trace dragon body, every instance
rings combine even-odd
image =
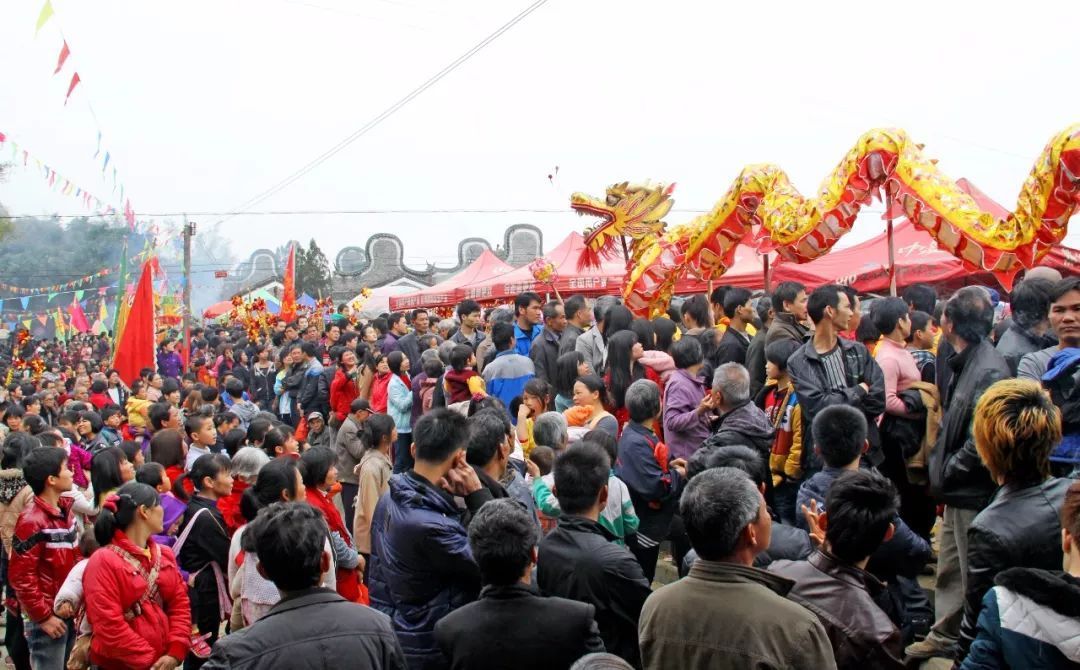
[[[943,173],[901,129],[875,129],[864,134],[823,182],[816,197],[806,198],[796,190],[783,170],[771,163],[746,166],[712,210],[684,224],[668,228],[663,219],[672,208],[672,186],[635,186],[623,183],[609,187],[603,200],[575,192],[570,206],[581,214],[600,217],[601,223],[588,231],[581,266],[597,265],[601,258],[620,254],[619,244],[630,238],[624,297],[629,308],[642,315],[664,310],[670,300],[676,282],[689,273],[706,280],[720,277],[732,265],[737,244],[754,242],[762,252],[774,250],[786,261],[806,263],[826,253],[852,227],[861,207],[884,192],[908,219],[927,230],[941,248],[960,258],[970,271],[992,271],[1007,288],[1020,268],[1032,266],[1065,237],[1068,222],[1080,204],[1080,127],[1078,123],[1054,135],[1038,158],[1020,192],[1015,210],[1002,218],[981,209],[974,199]]]

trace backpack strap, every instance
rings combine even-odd
[[[173,546],[173,553],[178,557],[190,533],[194,526],[196,521],[204,512],[208,512],[208,508],[203,507],[196,511]]]

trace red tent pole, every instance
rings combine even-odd
[[[768,294],[771,290],[771,283],[770,260],[768,253],[763,256],[763,273],[764,291]]]
[[[892,210],[893,198],[889,192],[888,185],[886,185],[886,205],[887,227],[888,255],[890,296],[897,297],[897,280],[895,263],[894,234],[894,230]]]

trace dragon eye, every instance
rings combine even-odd
[[[618,204],[619,199],[617,195],[609,194],[606,199],[607,205],[613,207]]]

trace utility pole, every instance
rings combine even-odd
[[[191,351],[191,256],[192,238],[195,234],[196,222],[189,223],[185,213],[183,229],[183,271],[184,275],[183,296],[183,320],[185,363],[185,372],[190,361]]]

